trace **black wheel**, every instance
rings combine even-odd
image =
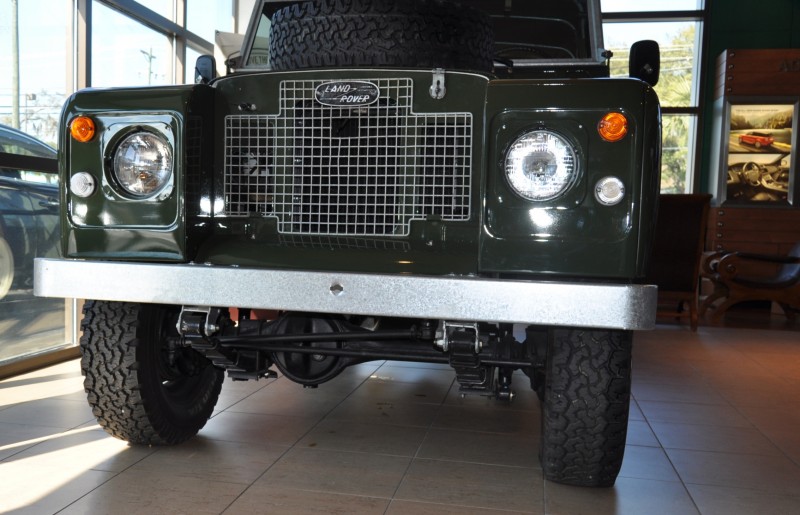
[[[10,246],[4,238],[0,234],[0,299],[4,298],[10,291],[13,283],[14,275],[14,258],[12,250]]]
[[[489,71],[492,67],[493,38],[489,17],[480,11],[445,0],[312,0],[284,8],[274,13],[270,33],[270,61],[273,70],[290,70],[320,67],[375,66],[419,67],[428,68],[438,67]]]
[[[169,344],[170,338],[177,336],[176,323],[180,307],[97,301],[87,301],[84,306],[83,333],[80,342],[82,357],[81,363],[88,400],[99,423],[109,434],[134,444],[166,445],[179,443],[192,437],[205,425],[217,401],[224,377],[223,371],[212,366],[206,358],[190,348]]]
[[[631,375],[630,370],[632,335],[629,331],[558,329],[552,331],[548,351],[542,412],[541,460],[545,478],[552,481],[570,485],[604,487],[613,485],[621,467],[625,447],[629,409]]]

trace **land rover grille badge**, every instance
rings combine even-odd
[[[380,90],[376,85],[370,82],[362,81],[338,81],[323,83],[316,87],[315,92],[315,97],[317,102],[323,105],[335,107],[355,107],[366,106],[375,103],[378,99],[380,95]]]

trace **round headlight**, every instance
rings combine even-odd
[[[139,197],[151,196],[162,191],[170,183],[173,163],[172,152],[169,142],[162,136],[149,132],[142,131],[129,135],[122,140],[117,147],[113,159],[113,170],[119,184],[127,193]]]
[[[555,133],[544,130],[536,130],[524,134],[514,141],[508,151],[505,161],[505,173],[512,188],[519,194],[528,200],[543,201],[553,199],[565,191],[574,181],[577,175],[577,162],[575,150],[566,139]]]

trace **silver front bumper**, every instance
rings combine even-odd
[[[270,270],[220,266],[107,262],[37,258],[35,262],[35,295],[40,296],[201,306],[230,306],[265,309],[472,321],[523,323],[541,325],[603,328],[637,330],[654,328],[657,288],[649,285],[594,284],[453,277],[443,277]]]

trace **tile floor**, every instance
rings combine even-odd
[[[702,327],[696,335],[679,326],[660,326],[656,331],[639,334],[635,340],[632,414],[624,466],[614,489],[573,488],[543,481],[537,458],[539,425],[538,402],[521,377],[516,383],[517,399],[509,406],[476,396],[460,398],[451,370],[437,365],[379,362],[357,366],[315,391],[282,380],[239,383],[226,382],[216,412],[196,439],[173,448],[130,447],[99,430],[85,401],[78,363],[73,361],[0,382],[0,513],[143,513],[489,514],[493,513],[600,514],[800,514],[800,334],[795,330],[763,330]]]

